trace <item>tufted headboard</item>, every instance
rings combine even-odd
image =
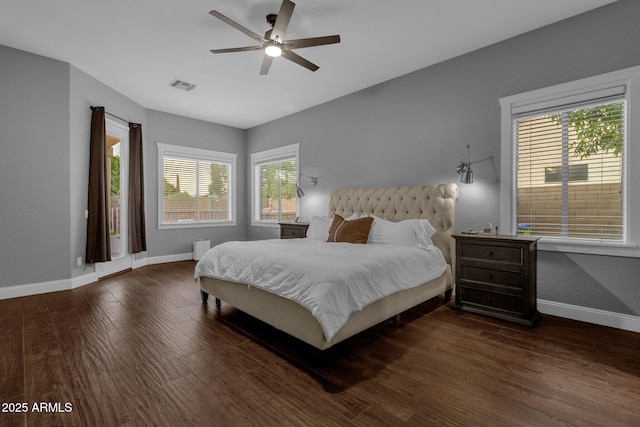
[[[329,204],[329,216],[337,214],[345,218],[355,213],[359,215],[367,214],[372,215],[392,221],[400,221],[406,219],[428,219],[430,223],[437,231],[432,238],[434,243],[443,253],[448,264],[452,264],[452,254],[453,248],[451,236],[453,232],[455,216],[455,203],[459,193],[457,184],[451,182],[450,184],[428,185],[405,187],[365,188],[336,190],[332,192]]]

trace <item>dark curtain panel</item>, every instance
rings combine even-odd
[[[104,107],[92,107],[90,143],[89,186],[88,201],[87,241],[86,252],[86,263],[92,263],[110,261],[111,257],[108,204],[109,188],[107,169],[106,137],[105,122],[105,112]]]
[[[129,164],[129,201],[128,205],[129,213],[129,231],[130,253],[136,253],[146,251],[145,209],[144,204],[144,182],[143,159],[142,131],[140,124],[130,123]]]

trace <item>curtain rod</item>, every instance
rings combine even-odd
[[[131,122],[113,114],[108,112],[105,109],[105,114],[109,115],[110,116],[120,120],[127,123],[131,123]],[[94,111],[99,107],[91,106],[90,106],[90,108],[93,112]]]

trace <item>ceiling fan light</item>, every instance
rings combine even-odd
[[[265,47],[265,54],[271,57],[278,57],[282,55],[282,50],[279,46],[272,44]]]

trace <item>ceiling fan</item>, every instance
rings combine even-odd
[[[213,16],[219,19],[235,28],[261,43],[261,46],[254,46],[211,50],[213,54],[223,53],[264,50],[264,57],[260,71],[260,75],[267,75],[272,63],[273,58],[281,56],[312,71],[316,71],[319,67],[313,63],[293,52],[293,49],[303,48],[328,44],[340,43],[340,36],[337,35],[289,40],[285,40],[285,34],[296,3],[289,0],[283,0],[278,14],[270,14],[266,16],[267,22],[273,27],[265,33],[264,37],[246,28],[215,10],[208,12]]]

